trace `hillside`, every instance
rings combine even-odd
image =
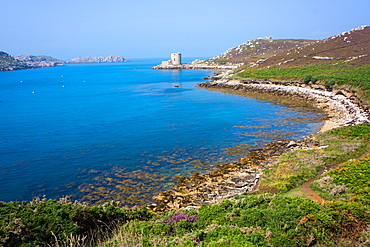
[[[272,37],[264,37],[248,41],[236,47],[232,47],[223,53],[215,57],[209,59],[204,62],[211,64],[215,63],[217,64],[234,63],[252,63],[257,61],[261,59],[265,59],[270,57],[274,55],[282,53],[293,48],[297,48],[314,42],[314,40],[294,39],[275,39]]]
[[[241,68],[233,75],[237,78],[246,79],[256,79],[284,81],[303,81],[305,78],[313,78],[312,82],[323,84],[328,87],[346,87],[356,91],[357,96],[369,104],[370,102],[370,26],[361,26],[350,31],[309,44],[286,51],[259,62],[253,65],[247,65]],[[306,82],[312,81],[309,79]]]
[[[303,66],[329,64],[336,65],[340,62],[345,62],[346,65],[359,66],[366,64],[370,65],[370,58],[369,54],[370,48],[370,27],[361,26],[361,27],[352,30],[326,39],[307,44],[304,46],[295,47],[289,51],[280,53],[262,62],[258,66],[258,68],[264,68],[274,66],[279,66],[280,69],[296,66]]]
[[[37,68],[50,67],[59,66],[64,65],[65,61],[58,59],[53,58],[49,56],[37,55],[28,55],[12,56],[4,52],[0,51],[0,71],[4,71],[17,70]]]
[[[8,54],[2,51],[0,51],[0,71],[17,70],[21,69],[25,69],[29,68],[29,66],[17,60]]]
[[[20,61],[25,62],[32,62],[30,63],[39,62],[52,62],[59,63],[61,64],[66,62],[60,59],[57,59],[50,56],[40,55],[31,55],[27,54],[25,55],[14,56],[14,58]]]
[[[48,56],[42,55],[33,55],[25,54],[27,55],[14,56],[14,58],[28,65],[29,66],[36,68],[39,67],[47,67],[62,66],[65,62],[65,61]]]

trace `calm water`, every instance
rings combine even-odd
[[[322,114],[304,103],[254,95],[239,95],[196,87],[204,77],[210,76],[213,72],[188,70],[176,71],[151,70],[152,66],[160,63],[161,59],[145,59],[125,63],[105,64],[78,64],[61,67],[5,72],[0,73],[0,201],[30,200],[35,196],[46,195],[49,199],[70,196],[75,199],[97,202],[114,199],[129,204],[136,204],[149,199],[151,195],[172,185],[176,175],[189,175],[196,170],[206,171],[214,163],[234,160],[243,155],[250,146],[256,146],[279,139],[295,139],[316,132],[322,123]]]

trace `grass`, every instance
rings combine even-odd
[[[267,79],[285,81],[301,81],[308,75],[312,75],[318,79],[318,83],[325,84],[325,82],[335,82],[337,86],[348,87],[359,90],[359,96],[367,102],[370,102],[370,66],[352,66],[348,65],[344,62],[341,62],[335,65],[333,64],[328,64],[305,66],[299,66],[286,68],[282,68],[278,66],[274,66],[270,68],[254,69],[245,69],[241,72],[236,74],[235,78],[248,79]]]
[[[172,211],[156,215],[152,219],[145,221],[134,220],[123,225],[121,230],[115,238],[105,243],[108,247],[123,246],[336,246],[366,246],[370,241],[370,216],[369,199],[370,178],[369,165],[370,157],[364,158],[357,161],[348,162],[327,174],[333,177],[332,185],[345,185],[349,196],[343,201],[343,194],[330,198],[331,202],[323,204],[304,197],[308,196],[297,186],[314,177],[321,168],[328,165],[339,164],[344,159],[352,159],[357,158],[370,150],[368,139],[370,134],[370,123],[361,125],[341,128],[320,134],[315,138],[320,145],[330,145],[326,148],[311,150],[296,150],[282,155],[277,163],[269,167],[265,172],[260,187],[270,189],[270,194],[263,190],[253,194],[245,194],[236,196],[215,204],[201,206],[199,209],[178,212]],[[193,220],[189,221],[190,216]]]
[[[356,235],[360,236],[366,234],[366,225],[370,223],[368,215],[370,209],[360,203],[345,204],[341,202],[332,203],[328,205],[320,205],[309,199],[304,199],[297,197],[288,197],[280,195],[262,194],[258,195],[241,195],[237,199],[227,200],[217,204],[205,205],[196,210],[179,212],[170,212],[155,216],[151,221],[134,221],[127,223],[122,226],[120,234],[109,242],[105,243],[106,247],[121,246],[311,246],[315,245],[322,246],[332,246],[336,243],[350,242],[353,246],[364,242],[368,239],[360,237],[352,238]],[[194,216],[195,220],[190,222],[184,218],[177,221],[170,221],[178,214]],[[362,222],[355,227],[347,228],[355,222]]]

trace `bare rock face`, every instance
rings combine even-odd
[[[120,62],[124,62],[125,60],[122,56],[118,56],[112,55],[111,56],[105,57],[89,57],[91,56],[85,57],[80,57],[74,58],[69,62],[72,63],[109,63]]]

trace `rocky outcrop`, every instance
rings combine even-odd
[[[196,173],[190,177],[183,177],[179,178],[176,185],[172,189],[162,192],[152,198],[159,203],[146,206],[152,210],[158,212],[170,209],[185,209],[199,206],[202,204],[208,204],[216,202],[224,198],[246,192],[253,191],[259,182],[261,172],[265,166],[276,161],[281,154],[290,150],[297,149],[308,149],[312,147],[313,143],[312,139],[308,139],[294,142],[282,141],[266,145],[266,148],[252,149],[246,157],[240,159],[235,162],[218,165],[216,169],[210,172],[203,174]]]
[[[226,70],[235,69],[239,67],[237,66],[232,66],[214,65],[210,65],[196,64],[197,65],[191,64],[186,64],[182,65],[167,65],[169,66],[158,65],[152,68],[155,69],[181,69],[200,70]]]
[[[84,57],[80,57],[74,58],[68,63],[111,63],[120,62],[124,62],[125,60],[122,56],[118,56],[113,55],[106,57],[89,57],[91,56]]]

